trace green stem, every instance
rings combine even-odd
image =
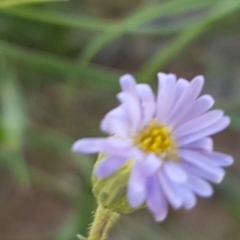
[[[90,229],[89,236],[87,239],[88,240],[105,240],[107,237],[109,231],[119,217],[119,214],[108,209],[103,208],[101,205],[99,205],[96,211],[95,215],[94,220]]]

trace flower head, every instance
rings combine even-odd
[[[127,200],[132,209],[137,208],[145,204],[152,213],[157,221],[163,221],[167,215],[169,205],[176,209],[182,208],[190,209],[196,205],[196,195],[203,197],[210,197],[213,192],[212,186],[207,182],[221,183],[225,173],[222,167],[228,166],[233,163],[233,158],[229,155],[213,151],[213,141],[210,136],[226,128],[230,122],[230,118],[224,115],[222,110],[208,110],[214,105],[214,99],[209,95],[199,96],[205,80],[201,75],[196,77],[190,82],[178,78],[173,74],[158,73],[159,85],[156,98],[149,84],[137,84],[134,78],[130,75],[125,75],[120,78],[120,83],[122,90],[117,96],[120,103],[118,107],[106,114],[101,123],[101,129],[110,135],[105,138],[87,138],[78,140],[73,147],[73,151],[87,154],[101,152],[106,154],[104,159],[96,166],[94,174],[99,178],[107,178],[116,172],[126,163],[131,162],[131,169],[127,185]]]

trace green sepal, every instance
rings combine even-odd
[[[133,160],[130,159],[117,171],[110,176],[106,178],[98,178],[94,175],[94,171],[92,176],[93,192],[99,204],[106,208],[121,214],[128,214],[136,210],[129,206],[127,199],[127,186],[130,174],[133,164]],[[100,153],[94,167],[95,170],[98,164],[104,160],[107,156],[106,154]],[[144,206],[139,207],[143,208]]]

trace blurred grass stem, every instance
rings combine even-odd
[[[152,78],[159,69],[161,69],[170,61],[175,57],[192,42],[198,38],[204,33],[213,27],[217,22],[231,14],[236,11],[240,9],[240,2],[232,0],[233,1],[226,1],[224,0],[219,2],[209,15],[201,21],[191,25],[190,27],[185,29],[181,34],[166,46],[163,48],[161,47],[149,60],[138,73],[138,78],[142,81],[146,81]]]

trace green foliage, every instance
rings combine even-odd
[[[48,2],[54,2],[67,1],[69,0],[1,0],[0,4],[0,8],[10,7],[18,5],[27,4],[41,3]]]
[[[29,182],[28,168],[22,155],[21,150],[22,146],[24,142],[24,136],[26,128],[26,118],[23,96],[19,85],[15,75],[7,66],[4,60],[2,58],[1,81],[0,88],[1,94],[0,92],[2,106],[1,111],[1,150],[1,157],[4,164],[10,168],[15,176],[21,181],[28,184]]]
[[[153,78],[159,70],[170,71],[174,60],[180,65],[188,58],[179,59],[179,53],[192,51],[193,45],[205,38],[201,48],[208,42],[226,36],[226,30],[239,34],[238,30],[230,28],[239,21],[240,1],[228,0],[184,0],[162,1],[140,1],[138,6],[113,19],[89,9],[88,1],[40,0],[1,0],[0,5],[0,120],[0,167],[9,171],[17,183],[44,189],[48,194],[64,200],[70,207],[65,219],[54,234],[53,239],[74,240],[78,232],[86,235],[87,228],[92,217],[90,213],[96,206],[91,191],[90,177],[93,166],[92,158],[84,156],[77,156],[71,153],[71,146],[77,137],[93,133],[92,127],[97,125],[101,117],[111,104],[106,96],[106,91],[113,96],[118,84],[118,77],[128,69],[133,71],[141,81],[154,83]],[[239,180],[231,175],[217,190],[220,201],[226,205],[236,222],[240,222]],[[146,225],[144,221],[137,221],[127,218],[123,225],[131,239],[159,239],[159,232]],[[179,226],[176,222],[170,220],[160,228],[163,239],[202,239]],[[237,132],[240,128],[239,99],[220,99],[220,104],[232,118],[232,129]],[[142,50],[141,43],[148,41],[146,54],[138,55]],[[216,76],[212,81],[215,89],[220,85]],[[229,21],[229,29],[221,27],[225,21]],[[195,47],[196,59],[202,50]],[[43,3],[35,6],[19,6],[34,3]],[[113,57],[123,52],[120,58]],[[48,167],[40,165],[46,162]],[[64,168],[64,174],[58,169]],[[126,62],[127,54],[131,55]],[[221,34],[217,31],[221,28]]]
[[[191,25],[187,28],[182,31],[182,33],[166,46],[165,46],[164,50],[160,49],[155,54],[144,66],[139,73],[139,77],[144,80],[146,80],[154,76],[155,72],[163,68],[165,64],[166,64],[175,56],[180,52],[193,41],[198,37],[211,28],[213,24],[217,24],[219,20],[220,20],[228,15],[232,14],[233,12],[238,11],[240,7],[240,3],[235,1],[220,1],[212,10],[207,17],[196,23]]]

